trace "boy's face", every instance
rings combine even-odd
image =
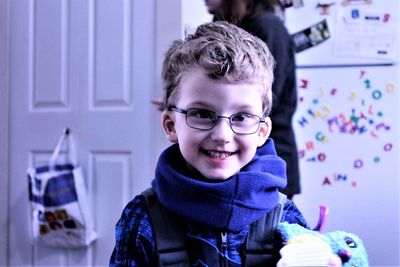
[[[269,135],[271,128],[271,123],[268,117],[265,123],[261,123],[260,128],[255,134],[241,135],[233,132],[229,125],[229,120],[225,118],[219,118],[215,126],[209,130],[200,130],[189,127],[186,122],[186,114],[170,111],[162,113],[162,123],[169,141],[179,143],[180,151],[190,167],[194,168],[206,178],[213,180],[223,180],[227,179],[236,173],[254,157],[257,147],[263,145]],[[179,89],[179,95],[175,106],[180,109],[199,108],[215,112],[219,115],[228,117],[234,114],[244,112],[262,117],[263,113],[260,84],[245,82],[231,84],[224,80],[215,80],[208,78],[200,69],[194,69],[183,75]]]

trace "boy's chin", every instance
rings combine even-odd
[[[220,172],[211,172],[207,170],[203,171],[201,171],[195,168],[188,163],[186,164],[189,176],[197,180],[199,180],[211,182],[221,182],[230,179],[233,175],[237,173],[239,171],[233,172],[235,171],[228,172],[230,171]]]
[[[213,182],[221,182],[229,179],[237,172],[232,172],[234,173],[218,174],[214,174],[216,173],[210,174],[212,173],[205,173],[201,175],[207,180]]]

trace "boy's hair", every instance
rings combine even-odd
[[[163,108],[166,109],[174,105],[177,100],[181,80],[183,75],[188,71],[194,68],[198,68],[202,70],[212,79],[225,79],[232,83],[242,81],[257,81],[262,87],[262,95],[263,111],[265,116],[269,115],[272,105],[272,93],[271,88],[273,80],[273,70],[275,62],[269,50],[264,42],[258,38],[232,24],[222,21],[217,21],[200,25],[193,34],[187,34],[185,40],[178,40],[174,41],[166,53],[163,65],[162,74],[164,91]]]

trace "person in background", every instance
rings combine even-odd
[[[309,228],[302,215],[293,202],[277,191],[286,186],[285,162],[275,154],[274,141],[268,138],[271,130],[271,122],[268,116],[272,105],[273,58],[264,42],[230,23],[220,21],[200,25],[194,33],[181,40],[175,40],[166,53],[162,69],[164,93],[161,121],[167,139],[173,144],[160,155],[151,186],[152,195],[151,201],[143,194],[138,195],[125,207],[115,229],[116,242],[110,261],[110,266],[163,266],[164,261],[181,266],[274,266],[279,259],[280,240],[274,235],[279,220]],[[248,254],[247,247],[255,238],[265,239],[263,254]],[[168,247],[160,246],[160,224],[166,232]],[[178,246],[178,250],[173,250],[168,246],[174,243],[175,238],[183,235],[183,246]],[[257,221],[262,227],[263,234],[249,235]],[[256,264],[248,264],[251,258]],[[174,223],[165,223],[172,218]]]
[[[297,105],[297,94],[295,64],[295,56],[294,44],[283,22],[284,14],[284,5],[278,0],[205,0],[208,12],[214,15],[214,21],[219,20],[225,20],[238,26],[258,37],[266,43],[276,62],[274,73],[274,81],[272,86],[273,98],[273,107],[270,115],[273,125],[273,129],[270,136],[274,141],[278,155],[284,159],[287,164],[287,174],[288,184],[286,188],[280,191],[287,195],[290,199],[296,194],[301,193],[298,152],[292,121]]]

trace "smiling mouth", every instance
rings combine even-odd
[[[204,153],[209,157],[219,159],[223,159],[228,157],[234,154],[235,153],[229,152],[220,151],[204,150]]]

